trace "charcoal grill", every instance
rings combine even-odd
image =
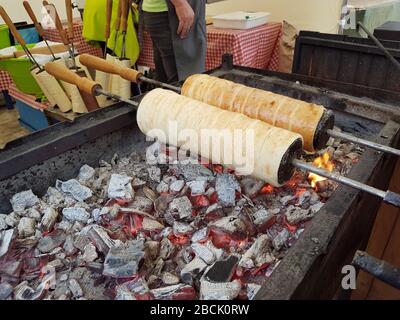
[[[48,187],[55,184],[57,179],[67,180],[76,176],[81,166],[85,164],[97,166],[100,159],[109,161],[115,153],[125,156],[136,150],[141,150],[149,143],[137,127],[135,110],[121,102],[111,107],[96,111],[78,118],[74,123],[62,123],[12,142],[0,154],[0,213],[6,214],[12,211],[9,201],[13,194],[29,189],[39,196],[43,196]],[[341,185],[334,193],[306,230],[284,258],[256,296],[257,299],[286,299],[333,298],[340,284],[342,265],[350,264],[356,250],[365,248],[377,211],[381,203],[380,199]],[[310,102],[321,104],[333,111],[336,117],[336,125],[345,131],[376,142],[399,148],[400,132],[400,110],[395,103],[394,93],[389,94],[387,99],[373,100],[375,92],[360,92],[355,86],[353,95],[350,84],[344,92],[332,82],[312,79],[304,76],[289,75],[233,66],[231,57],[225,57],[223,65],[218,69],[211,71],[211,74],[251,86],[271,91]],[[353,179],[386,190],[395,165],[396,157],[367,149],[358,164],[354,166],[348,176]]]

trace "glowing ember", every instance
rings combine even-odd
[[[268,184],[264,186],[260,191],[261,194],[269,194],[274,192],[274,187],[271,185]]]
[[[334,167],[333,163],[330,160],[330,156],[327,152],[322,155],[324,156],[319,157],[314,160],[313,164],[319,168],[322,168],[327,170],[332,173]],[[308,177],[313,188],[316,188],[318,182],[326,180],[326,178],[320,176],[313,173],[310,173]]]

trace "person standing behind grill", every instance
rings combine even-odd
[[[141,0],[141,4],[140,16],[141,24],[150,35],[153,43],[154,58],[157,80],[169,83],[184,79],[193,74],[205,72],[205,61],[207,45],[205,11],[205,6],[206,0]]]

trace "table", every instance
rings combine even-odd
[[[234,64],[249,67],[261,69],[277,70],[279,63],[279,42],[282,30],[282,23],[270,23],[251,29],[245,30],[223,29],[219,29],[212,26],[207,26],[207,37],[208,43],[206,61],[206,71],[211,70],[221,65],[222,57],[225,53],[229,53],[233,55],[234,59]],[[145,66],[154,69],[152,42],[148,33],[144,32],[143,46],[141,54],[138,61],[138,65]]]

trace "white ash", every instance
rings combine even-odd
[[[197,242],[206,240],[208,236],[208,231],[209,231],[207,227],[206,227],[199,230],[194,233],[193,234],[191,238],[191,242],[195,243]]]
[[[289,203],[293,202],[296,198],[296,196],[294,195],[287,195],[289,196],[285,196],[280,199],[280,201],[283,206],[287,206]]]
[[[79,222],[87,223],[91,216],[90,215],[84,208],[76,207],[74,208],[64,208],[62,212],[64,218],[72,222],[78,221]]]
[[[130,240],[126,243],[110,248],[105,260],[103,274],[110,277],[117,278],[128,278],[134,276],[138,271],[140,262],[144,257],[144,245],[143,241]]]
[[[14,229],[10,229],[8,230],[0,231],[0,258],[6,254],[7,254],[10,248],[10,246],[16,234],[16,230]]]
[[[216,227],[226,231],[230,233],[240,232],[241,231],[245,231],[246,229],[246,225],[243,220],[237,217],[231,216],[227,216],[215,221],[211,223],[210,222],[210,226]]]
[[[180,282],[180,278],[177,276],[173,274],[168,272],[164,272],[161,278],[164,284],[168,286],[173,285],[179,284]]]
[[[279,251],[280,250],[284,247],[287,242],[290,235],[289,231],[285,228],[284,228],[273,238],[272,243],[273,247],[277,250]]]
[[[205,214],[207,215],[208,214],[222,209],[222,206],[218,203],[216,203],[208,207]]]
[[[148,231],[155,231],[159,230],[164,229],[164,225],[163,225],[159,222],[157,220],[146,217],[144,217],[142,222],[142,226],[143,230]]]
[[[81,259],[86,262],[91,262],[95,261],[98,257],[97,250],[96,252],[96,247],[91,243],[87,243],[89,244],[85,245]]]
[[[264,209],[260,209],[262,210],[258,210],[252,214],[254,221],[253,221],[255,225],[261,225],[268,222],[269,221],[273,218],[275,217],[276,213],[273,212],[277,212],[276,211]]]
[[[95,176],[95,169],[86,164],[87,165],[82,166],[79,172],[78,179],[79,181],[84,183],[91,179]]]
[[[197,257],[195,257],[191,262],[187,263],[181,271],[180,276],[183,282],[187,284],[192,284],[194,279],[198,276],[207,268],[207,264],[201,259]]]
[[[240,266],[249,269],[262,266],[264,264],[268,264],[274,262],[275,260],[270,250],[271,240],[267,235],[260,235],[242,257],[239,263]]]
[[[200,287],[200,291],[201,299],[206,300],[232,300],[236,298],[239,294],[242,288],[241,283],[237,280],[230,282],[215,283],[202,279]]]
[[[196,180],[187,183],[188,187],[192,190],[191,191],[192,196],[202,195],[205,193],[207,185],[208,184],[207,181],[201,180]]]
[[[63,192],[68,195],[72,196],[76,201],[81,202],[82,202],[88,199],[93,196],[92,190],[87,187],[80,184],[77,180],[73,179],[72,179],[65,182],[60,182],[59,185],[59,190]]]
[[[185,185],[185,182],[182,180],[178,180],[174,182],[170,185],[170,191],[174,193],[178,193],[182,190]]]
[[[20,238],[26,238],[34,235],[36,230],[36,222],[34,219],[26,217],[22,217],[18,225],[18,234]]]
[[[218,198],[221,204],[221,205],[229,207],[230,206],[234,206],[236,203],[236,192],[241,192],[241,188],[240,185],[234,176],[230,174],[220,174],[216,180],[216,191],[218,195]]]
[[[169,212],[173,214],[177,214],[179,217],[179,219],[184,219],[190,217],[192,214],[192,205],[188,197],[184,196],[185,197],[175,198],[169,205]]]
[[[64,199],[64,195],[54,187],[49,187],[45,196],[46,200],[46,202],[50,205],[54,207],[58,207],[59,206],[63,203]]]
[[[161,181],[158,185],[156,189],[159,194],[166,193],[170,192],[169,191],[169,184],[163,181]]]
[[[206,246],[198,243],[193,243],[191,246],[192,249],[197,257],[201,259],[206,263],[209,265],[213,264],[215,262],[216,258],[216,257],[213,251]]]
[[[111,198],[120,198],[128,200],[132,200],[134,197],[134,193],[133,188],[131,183],[132,181],[132,177],[129,177],[125,175],[116,174],[112,174],[108,187],[108,197]]]
[[[181,235],[186,235],[192,232],[193,232],[193,227],[190,225],[189,224],[177,221],[175,221],[173,225],[173,231],[174,235],[178,236]]]
[[[69,288],[72,293],[72,294],[75,298],[79,298],[84,296],[83,291],[80,285],[76,279],[70,279],[69,282]]]
[[[46,231],[45,232],[52,230],[56,222],[58,217],[58,213],[54,208],[50,207],[49,207],[47,208],[46,208],[43,216],[40,223],[42,231]]]
[[[292,225],[296,225],[300,223],[308,220],[314,217],[314,213],[312,213],[311,209],[302,209],[297,207],[291,206],[289,207],[288,207],[285,213],[288,223]]]
[[[201,165],[191,164],[185,164],[183,165],[179,164],[175,166],[172,166],[172,169],[176,171],[178,175],[182,175],[186,181],[192,181],[201,178],[203,178],[209,181],[214,179],[213,178],[213,173],[208,169]]]
[[[18,214],[14,212],[11,213],[7,215],[0,215],[0,230],[2,230],[2,221],[3,221],[7,224],[6,225],[12,228],[16,227],[18,225],[20,218]],[[5,226],[3,229],[4,231],[7,227]],[[4,220],[2,220],[3,218]]]
[[[32,207],[38,203],[39,203],[39,198],[31,191],[33,190],[29,190],[27,191],[21,192],[14,195],[11,200],[11,204],[13,208],[14,212],[15,211],[21,212],[27,208]]]
[[[148,174],[150,179],[155,182],[160,183],[161,181],[161,170],[160,168],[155,166],[151,166],[151,167],[147,169]]]

